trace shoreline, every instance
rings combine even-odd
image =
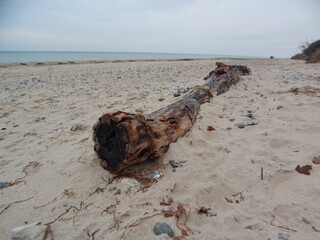
[[[287,60],[283,58],[270,59],[268,58],[239,58],[233,57],[228,58],[224,57],[218,57],[216,58],[191,58],[161,59],[135,59],[113,60],[91,60],[69,61],[55,61],[33,62],[18,62],[0,63],[0,68],[12,67],[19,66],[42,66],[63,65],[85,64],[90,64],[111,63],[116,63],[137,62],[154,62],[158,61],[163,62],[169,61],[174,62],[184,61],[211,60]]]

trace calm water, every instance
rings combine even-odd
[[[229,57],[233,57],[250,58],[247,56],[239,56],[223,55],[201,54],[189,54],[167,53],[144,53],[122,52],[51,52],[33,51],[35,52],[27,51],[0,51],[0,63],[25,62],[36,62],[59,61],[71,61],[94,60],[130,60],[137,59],[173,59],[196,58],[208,58]]]

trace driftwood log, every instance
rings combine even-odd
[[[196,119],[201,104],[208,102],[215,95],[219,95],[225,92],[240,80],[240,75],[250,75],[250,69],[244,66],[232,65],[228,65],[216,62],[217,66],[215,70],[211,72],[204,79],[208,81],[203,85],[194,87],[181,99],[165,107],[147,115],[126,113],[121,111],[104,114],[93,127],[93,133],[94,149],[101,159],[102,165],[112,172],[119,172],[131,165],[148,160],[153,160],[161,157],[168,150],[170,143],[177,141],[177,139],[185,135],[192,127]]]

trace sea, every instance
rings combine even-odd
[[[176,53],[155,53],[133,52],[86,52],[52,51],[0,51],[0,63],[10,63],[43,62],[48,62],[53,61],[57,62],[62,61],[85,61],[96,60],[100,61],[107,60],[135,60],[158,59],[190,59],[213,58],[258,58],[260,57],[246,56],[220,55],[210,54],[198,54]]]

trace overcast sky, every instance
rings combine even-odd
[[[302,42],[320,39],[320,0],[0,0],[0,51],[20,51],[24,50],[55,51],[97,51],[130,52],[195,53],[237,55],[289,57],[298,52],[298,47]]]

